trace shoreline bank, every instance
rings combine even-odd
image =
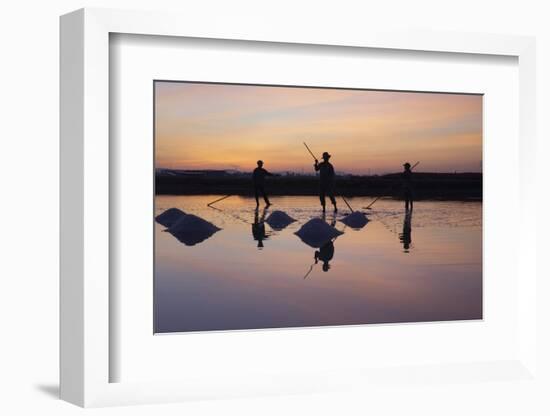
[[[251,177],[243,175],[232,175],[217,177],[176,175],[155,175],[155,195],[230,195],[253,196],[254,192]],[[415,173],[414,180],[414,195],[416,200],[439,200],[482,201],[483,187],[482,173]],[[347,197],[362,196],[376,197],[380,196],[401,199],[403,192],[400,174],[389,174],[381,176],[337,176],[335,180],[335,194]],[[318,179],[314,176],[287,175],[289,176],[269,177],[266,181],[265,187],[269,195],[278,196],[314,196],[318,195],[319,186]]]

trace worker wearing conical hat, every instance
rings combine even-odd
[[[325,213],[325,207],[326,203],[325,199],[327,195],[334,207],[334,212],[337,212],[337,208],[336,201],[334,195],[334,191],[335,171],[333,165],[329,161],[331,156],[328,152],[324,152],[322,156],[323,160],[320,164],[316,158],[314,166],[316,172],[317,170],[320,174],[320,184],[319,195],[322,208]]]

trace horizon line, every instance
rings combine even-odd
[[[194,169],[190,168],[155,167],[155,170],[182,171],[189,172],[221,172],[250,174],[253,170],[245,170],[230,168],[226,169],[206,168]],[[465,170],[443,171],[418,171],[416,170],[412,173],[437,174],[466,174],[470,173],[483,174],[482,170],[477,171],[475,170]],[[384,174],[402,173],[402,170],[392,171],[387,171],[367,173],[356,173],[338,170],[334,173],[339,174],[358,176],[370,176]],[[315,176],[319,174],[316,172],[307,173],[303,171],[285,170],[269,170],[269,172],[276,173],[290,173],[311,176]]]

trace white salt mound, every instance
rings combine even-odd
[[[217,226],[193,214],[187,214],[182,217],[170,227],[169,227],[167,231],[183,243],[190,246],[200,243],[210,237],[215,233],[220,230]]]
[[[356,211],[352,213],[341,219],[339,220],[348,226],[352,228],[359,229],[364,227],[367,223],[369,221],[365,213],[364,213]]]
[[[319,218],[314,218],[302,225],[302,226],[295,234],[305,243],[315,248],[320,247],[329,241],[343,233],[328,224],[323,220]]]
[[[272,212],[265,221],[270,225],[270,227],[276,230],[282,230],[290,224],[296,221],[295,219],[291,217],[283,211],[277,211]]]
[[[169,228],[173,225],[180,219],[187,214],[177,208],[171,208],[158,215],[155,219],[157,222],[164,226]]]

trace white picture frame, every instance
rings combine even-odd
[[[206,379],[192,379],[177,382],[117,383],[110,382],[109,370],[111,362],[116,359],[109,347],[111,302],[109,238],[110,215],[109,100],[109,36],[113,33],[319,45],[331,45],[335,47],[377,48],[402,50],[512,56],[518,59],[519,71],[520,213],[536,212],[531,180],[535,167],[535,43],[534,38],[502,35],[451,33],[358,31],[342,33],[312,28],[306,32],[286,29],[274,25],[235,26],[223,19],[209,26],[184,15],[99,9],[82,9],[61,17],[61,321],[60,358],[61,398],[81,406],[98,406],[187,400],[192,398],[229,397],[288,392],[316,392],[345,387],[340,381],[321,382],[312,374],[299,377],[284,369],[280,375],[271,379],[235,381],[236,374],[221,374],[216,382]],[[521,215],[520,235],[516,243],[521,281],[517,294],[519,355],[514,359],[499,363],[489,362],[457,365],[450,363],[424,369],[417,374],[422,380],[442,371],[450,378],[468,379],[472,371],[493,369],[521,379],[537,375],[536,353],[536,252],[533,215]],[[345,369],[337,370],[334,380],[353,379],[355,383],[391,382],[398,373],[401,378],[407,371],[399,373],[394,369],[383,368],[366,374]]]

